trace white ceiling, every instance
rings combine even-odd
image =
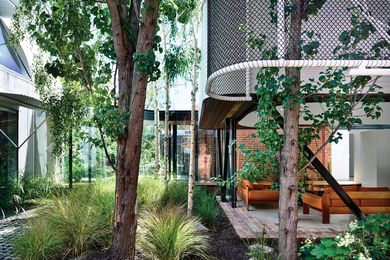
[[[377,120],[366,118],[361,117],[364,126],[365,125],[390,125],[390,103],[385,102],[387,103],[381,103],[380,106],[383,110],[381,117]],[[256,112],[251,112],[239,122],[240,125],[248,127],[253,127],[256,122],[257,122],[258,118]],[[318,103],[311,103],[313,104],[309,104],[310,109],[315,113],[320,113],[322,110],[321,105]],[[300,120],[300,124],[310,124],[310,122],[306,121],[301,117]],[[358,115],[363,113],[363,111],[357,111],[353,114]],[[277,109],[279,113],[283,114],[283,112],[279,106]]]

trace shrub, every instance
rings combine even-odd
[[[196,218],[189,218],[185,216],[185,212],[181,207],[174,205],[168,205],[164,208],[156,209],[152,211],[148,211],[144,214],[139,223],[139,244],[144,253],[151,258],[163,260],[176,260],[185,258],[189,256],[194,256],[207,259],[207,253],[208,247],[207,237],[199,232],[198,227],[200,223]]]
[[[23,191],[22,195],[23,201],[29,201],[37,199],[46,198],[50,196],[59,192],[60,188],[56,187],[54,183],[50,177],[46,177],[30,178],[26,177],[21,180],[21,183]]]
[[[187,204],[188,190],[187,182],[179,181],[172,181],[167,184],[165,184],[160,180],[150,177],[144,176],[140,178],[138,188],[138,206],[142,209],[148,209],[156,207],[164,207],[171,204],[179,206],[184,206]],[[194,214],[199,217],[203,224],[209,227],[214,227],[219,213],[219,209],[216,200],[216,195],[212,193],[209,193],[204,189],[195,186],[194,197]]]
[[[219,213],[219,208],[217,204],[216,197],[217,196],[213,193],[209,193],[204,189],[199,189],[196,189],[195,194],[194,211],[196,215],[200,218],[203,224],[210,228],[216,227],[215,226]]]
[[[112,220],[114,209],[114,184],[109,182],[100,182],[100,183],[78,187],[70,192],[65,196],[54,198],[52,203],[42,213],[39,219],[30,223],[27,231],[18,236],[15,243],[16,253],[24,259],[49,259],[59,256],[64,257],[73,256],[77,256],[90,249],[101,248],[110,246],[112,227]],[[60,244],[59,249],[52,251],[44,249],[45,257],[40,258],[41,253],[37,248],[44,247],[49,243],[45,242],[53,237]],[[24,250],[20,245],[22,240],[29,246]],[[41,239],[34,239],[38,237]],[[40,232],[40,234],[35,233]]]
[[[366,219],[359,222],[355,221],[350,224],[350,232],[340,235],[335,238],[327,239],[321,239],[320,244],[314,244],[311,240],[307,240],[305,245],[300,248],[300,255],[306,259],[331,259],[335,258],[340,259],[386,259],[390,254],[389,237],[390,239],[390,215],[378,214],[369,216]]]
[[[21,196],[22,192],[22,187],[19,182],[15,180],[6,178],[4,176],[0,176],[0,208],[1,216],[0,218],[3,217],[3,210],[7,212],[12,210],[14,211],[18,211],[18,210],[21,206],[22,200]]]

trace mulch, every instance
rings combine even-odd
[[[219,217],[217,221],[217,226],[214,230],[210,230],[209,234],[211,247],[211,255],[215,257],[220,260],[246,260],[250,258],[247,256],[248,250],[247,246],[236,233],[233,227],[226,216],[221,207]]]

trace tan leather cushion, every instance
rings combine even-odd
[[[278,201],[279,199],[279,192],[274,190],[266,189],[262,189],[264,190],[253,190],[249,192],[249,200],[252,201]]]
[[[251,181],[250,181],[246,179],[242,179],[242,184],[240,185],[243,185],[245,187],[249,187],[249,189],[254,189],[254,187]]]

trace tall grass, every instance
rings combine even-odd
[[[142,177],[139,182],[138,189],[138,204],[140,209],[148,209],[158,207],[165,207],[169,205],[185,206],[187,204],[188,188],[188,183],[181,181],[172,181],[167,184],[165,184],[161,181],[152,177]],[[219,215],[219,208],[216,199],[215,193],[209,193],[203,188],[195,187],[194,194],[194,214],[199,217],[202,223],[208,227],[211,228],[215,227],[218,215]]]
[[[199,188],[195,190],[195,195],[194,212],[201,220],[203,224],[210,228],[214,228],[216,224],[217,219],[220,213],[219,208],[217,204],[216,198],[216,194],[214,193],[208,193],[205,189],[201,188]]]
[[[139,245],[143,252],[145,254],[151,258],[163,260],[176,260],[183,259],[189,256],[196,256],[204,259],[208,259],[207,251],[209,246],[207,241],[207,237],[199,232],[198,227],[200,224],[196,218],[187,218],[183,209],[176,205],[170,204],[163,208],[151,210],[148,210],[140,220],[139,231]]]
[[[27,229],[15,239],[14,243],[16,252],[21,259],[58,259],[78,256],[89,250],[106,248],[110,246],[112,234],[112,224],[114,208],[115,183],[112,179],[108,181],[100,181],[95,184],[75,187],[73,190],[59,196],[52,198],[47,208],[43,210],[38,218],[30,223]],[[195,194],[194,212],[197,218],[187,218],[183,209],[187,201],[187,182],[171,182],[167,185],[160,181],[149,177],[144,177],[140,179],[138,190],[138,205],[140,209],[140,226],[139,230],[140,244],[145,253],[159,259],[181,259],[190,255],[206,258],[207,244],[206,237],[198,232],[200,221],[207,226],[212,227],[218,214],[218,209],[214,194],[210,194],[196,187]]]
[[[150,177],[144,176],[139,179],[137,194],[138,202],[138,206],[141,210],[142,209],[152,208],[158,205],[160,201],[165,188],[165,186],[162,181],[159,180],[152,177]]]
[[[103,248],[110,246],[112,227],[112,220],[114,209],[114,195],[113,184],[109,182],[102,182],[95,185],[82,186],[75,189],[70,192],[65,196],[55,198],[49,206],[42,213],[39,218],[29,224],[27,231],[18,236],[15,240],[15,252],[23,259],[43,259],[60,258],[73,256],[77,256],[90,249]],[[51,251],[51,247],[58,248]]]
[[[161,206],[165,206],[169,204],[172,204],[181,206],[186,204],[187,202],[188,188],[188,184],[187,182],[179,181],[170,181],[165,187],[161,196],[159,203]]]
[[[39,220],[30,224],[23,234],[17,237],[14,241],[14,249],[21,258],[27,260],[32,260],[53,259],[57,258],[63,247],[64,243],[54,230],[48,228],[45,222]]]
[[[45,198],[48,198],[49,196],[58,194],[61,190],[61,186],[56,186],[52,179],[49,177],[41,177],[33,178],[29,177],[25,177],[21,179],[22,193],[21,195],[24,201],[28,201]]]

